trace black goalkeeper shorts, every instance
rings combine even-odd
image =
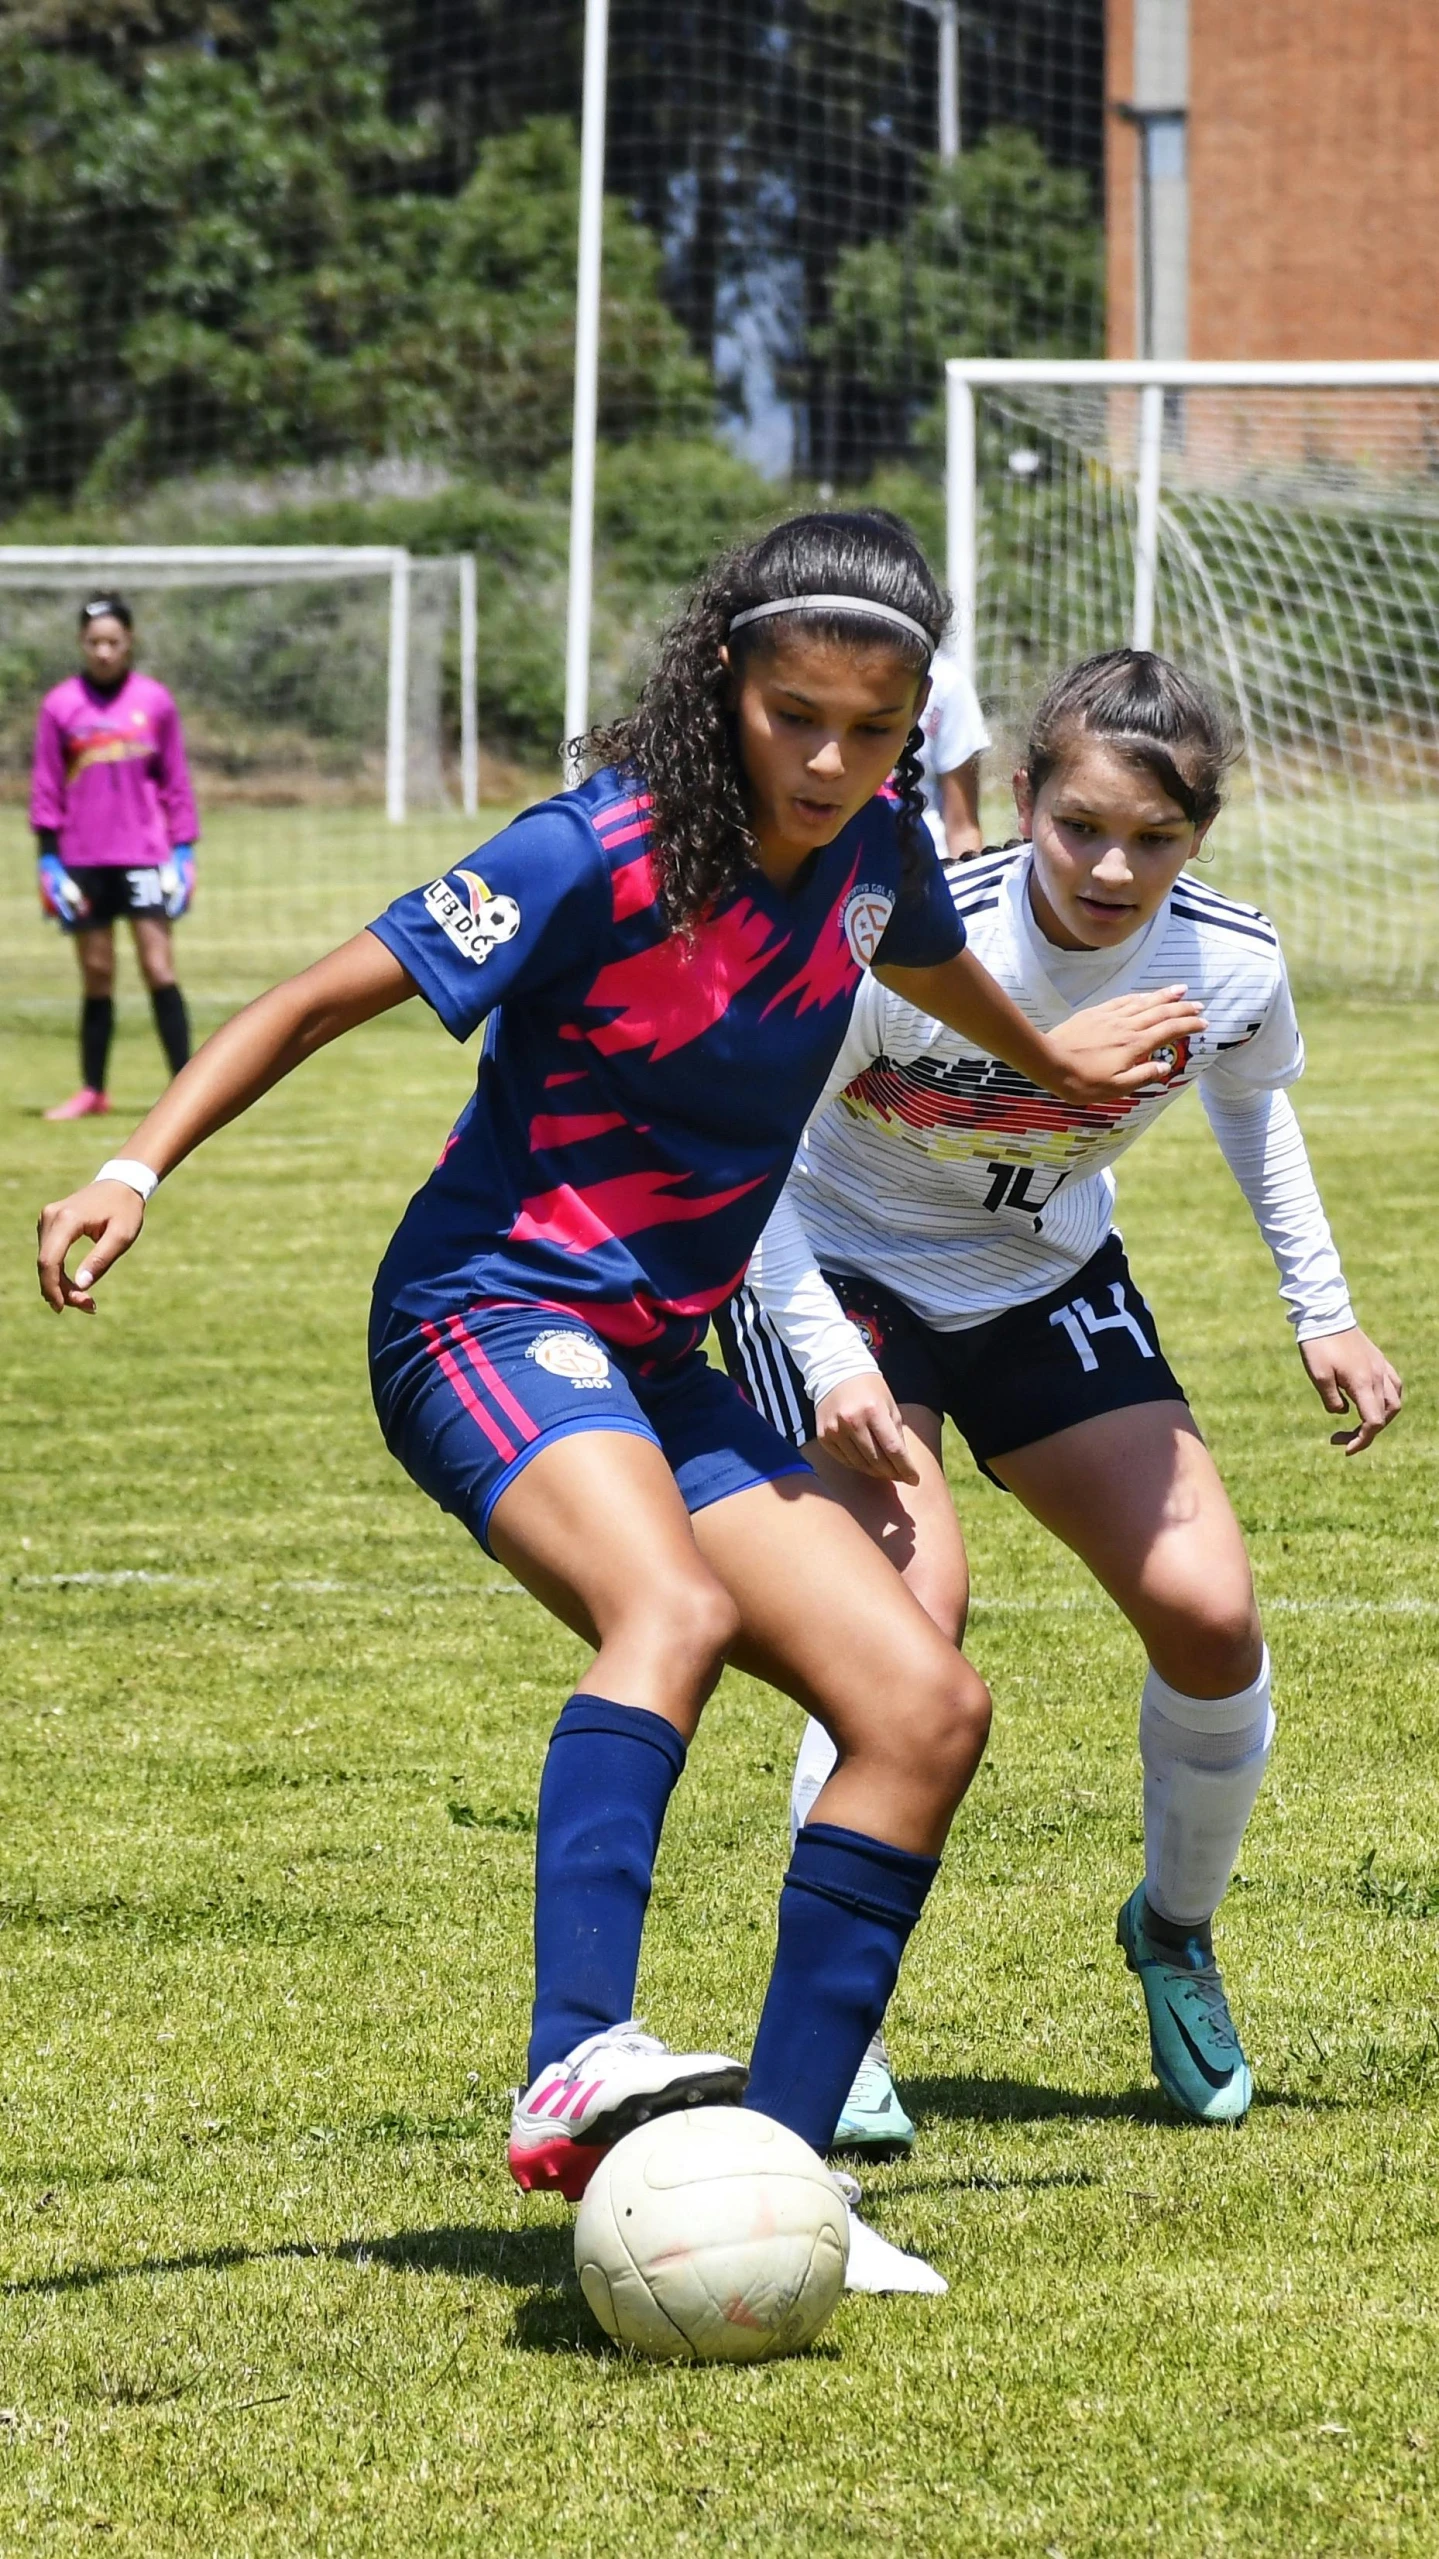
[[[82,932],[136,916],[152,916],[164,922],[166,912],[159,865],[67,865],[68,873],[88,902],[87,913],[64,926],[67,931]]]
[[[1119,1237],[1113,1233],[1074,1277],[1060,1288],[965,1330],[941,1331],[925,1324],[883,1283],[828,1271],[823,1274],[873,1355],[896,1401],[923,1405],[956,1424],[981,1470],[997,1483],[990,1462],[1094,1416],[1152,1401],[1188,1401],[1162,1350],[1151,1311],[1135,1285]],[[799,1447],[815,1436],[815,1416],[798,1369],[753,1293],[744,1285],[714,1318],[727,1368],[758,1411]]]

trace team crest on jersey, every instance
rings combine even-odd
[[[1176,1082],[1183,1076],[1189,1063],[1193,1044],[1188,1038],[1164,1043],[1152,1053],[1154,1062],[1169,1069],[1169,1082]]]
[[[570,1331],[553,1330],[535,1337],[524,1354],[554,1376],[566,1379],[577,1389],[603,1389],[609,1387],[609,1361],[602,1347],[588,1335]]]
[[[863,969],[871,966],[894,910],[894,895],[883,885],[865,884],[853,889],[843,905],[841,920],[848,947],[856,963]]]
[[[497,946],[511,939],[519,928],[522,913],[516,900],[506,894],[495,895],[481,876],[462,868],[453,875],[465,885],[466,899],[462,900],[444,878],[434,881],[423,893],[427,911],[454,946],[477,965],[483,964]]]
[[[878,1359],[883,1349],[885,1338],[884,1326],[870,1311],[858,1311],[852,1307],[847,1307],[845,1311],[851,1324],[872,1356]]]

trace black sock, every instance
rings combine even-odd
[[[113,1035],[114,1011],[113,999],[107,996],[86,995],[81,1006],[80,1045],[82,1081],[87,1088],[102,1092],[106,1089],[109,1054]]]
[[[1213,1953],[1212,1920],[1198,1921],[1187,1924],[1173,1922],[1154,1911],[1146,1896],[1144,1906],[1144,1924],[1146,1932],[1155,1943],[1171,1950],[1178,1951],[1197,1942],[1209,1956]]]
[[[151,989],[152,1006],[157,1031],[165,1051],[172,1075],[177,1074],[187,1062],[190,1054],[190,1037],[188,1016],[182,992],[176,984]]]

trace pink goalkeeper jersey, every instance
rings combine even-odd
[[[176,705],[164,686],[142,673],[131,672],[117,693],[102,696],[79,673],[65,680],[44,698],[37,722],[30,809],[31,827],[56,832],[66,867],[162,865],[174,845],[195,842],[199,826]]]

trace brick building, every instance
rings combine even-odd
[[[1439,356],[1439,0],[1106,0],[1108,351],[1113,356],[1334,359]]]

